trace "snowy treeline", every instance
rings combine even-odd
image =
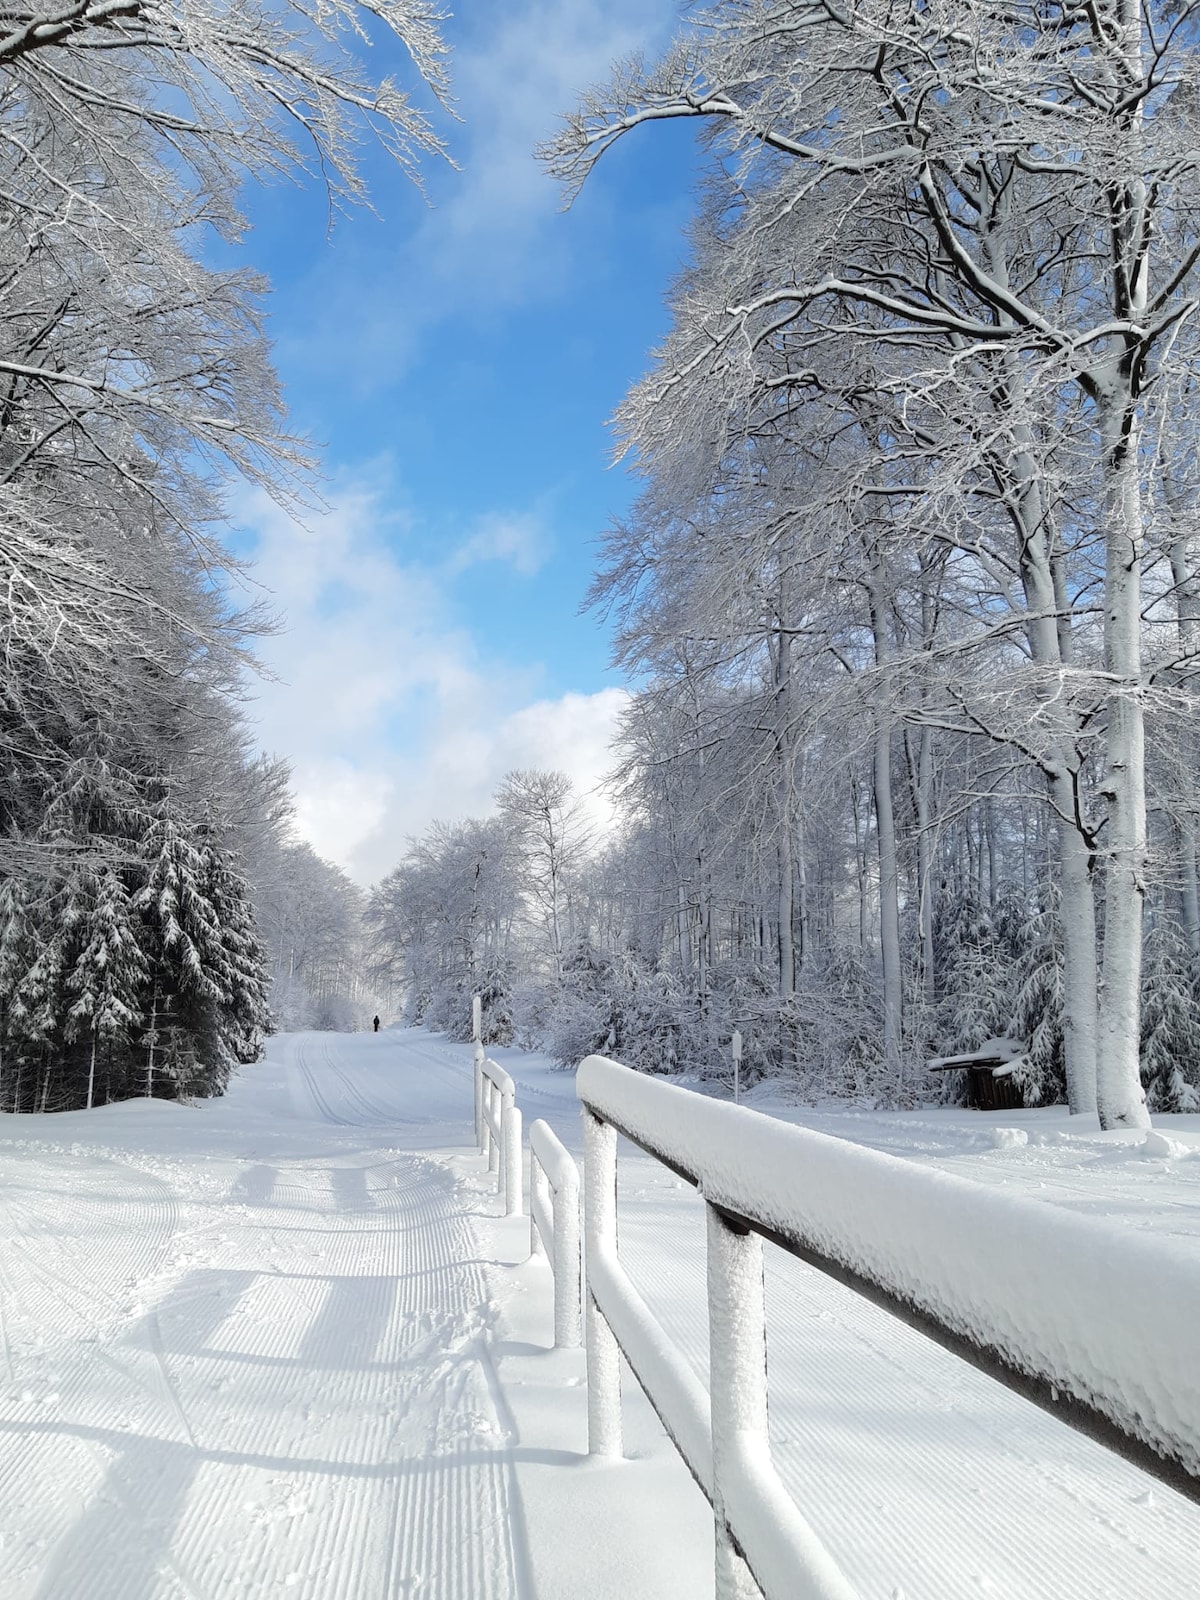
[[[644,808],[679,818],[680,881],[707,938],[735,909],[707,886],[739,861],[753,914],[771,918],[781,1003],[807,1006],[811,967],[848,981],[856,894],[870,920],[880,1054],[891,1079],[929,1042],[968,1042],[976,1026],[938,1026],[939,1007],[979,1008],[966,971],[1018,965],[996,1022],[1034,981],[1042,995],[1017,1026],[1051,1029],[1032,1074],[1061,1073],[1073,1109],[1098,1108],[1105,1126],[1145,1121],[1139,1053],[1159,1104],[1190,1101],[1196,1080],[1194,963],[1200,950],[1195,837],[1197,746],[1191,675],[1197,644],[1197,312],[1200,302],[1195,9],[1115,0],[1075,11],[974,0],[905,12],[868,0],[830,9],[772,0],[731,0],[693,18],[658,65],[627,64],[570,119],[548,158],[571,192],[613,142],[641,124],[701,116],[713,155],[696,229],[693,265],[673,292],[673,333],[622,410],[619,431],[647,486],[629,524],[612,531],[595,598],[617,617],[619,659],[645,683],[629,729]],[[1142,1010],[1145,925],[1153,929],[1153,1016]],[[938,928],[973,926],[977,955],[949,943]]]
[[[364,925],[365,895],[339,868],[317,856],[310,846],[276,835],[255,856],[251,878],[256,917],[266,951],[270,977],[270,999],[273,1021],[282,1030],[308,1029],[343,1030],[367,1027],[375,1011],[391,1012],[393,1001],[388,986],[368,983]]]
[[[613,916],[580,926],[589,947],[564,961],[564,992],[578,958],[597,993],[639,996],[659,1062],[715,1063],[736,1021],[763,1070],[796,1072],[816,1086],[891,1095],[915,1089],[921,1058],[1012,1031],[1026,1042],[1025,1091],[1098,1111],[1105,1126],[1144,1122],[1147,1105],[1194,1105],[1200,1080],[1194,663],[1200,634],[1198,395],[1200,235],[1195,10],[1117,0],[1073,11],[972,0],[902,12],[873,0],[828,9],[782,0],[729,0],[691,16],[663,61],[626,63],[570,117],[546,157],[571,194],[618,138],[675,117],[700,118],[712,160],[700,195],[692,263],[672,293],[673,331],[618,415],[620,441],[645,485],[632,515],[610,533],[592,599],[616,624],[617,657],[637,687],[620,754],[626,828],[602,869]]]
[[[481,994],[485,1043],[508,1043],[516,1032],[532,1041],[541,1039],[590,924],[585,902],[590,874],[589,831],[569,779],[557,772],[513,771],[495,795],[496,815],[452,825],[437,823],[425,837],[409,840],[405,859],[370,894],[367,910],[373,980],[404,994],[407,1019],[469,1038],[472,995]]]
[[[289,437],[261,325],[261,282],[246,270],[207,266],[213,234],[233,244],[243,228],[236,197],[243,172],[283,171],[313,158],[338,204],[362,197],[353,162],[354,126],[367,122],[404,165],[437,144],[425,120],[390,80],[369,84],[344,46],[360,9],[348,0],[312,12],[296,5],[266,50],[258,7],[193,0],[118,6],[87,1],[14,12],[0,45],[0,633],[0,758],[0,1108],[55,1108],[140,1092],[170,1095],[219,1091],[232,1065],[258,1054],[269,969],[252,909],[286,901],[287,889],[268,882],[271,859],[320,876],[285,840],[279,769],[250,758],[236,703],[248,642],[260,620],[238,603],[237,567],[219,541],[224,486],[235,477],[293,497],[311,468],[304,449]],[[377,9],[436,94],[444,91],[439,38],[425,0]]]
[[[722,782],[745,781],[686,749],[656,763],[637,740],[645,710],[636,699],[630,711],[621,769],[622,821],[613,834],[595,837],[564,774],[512,773],[497,795],[495,815],[432,828],[370,895],[371,979],[405,995],[407,1018],[467,1038],[473,992],[482,995],[485,1042],[547,1046],[567,1065],[596,1050],[653,1072],[696,1071],[729,1077],[731,1031],[744,1034],[746,1076],[787,1074],[802,1094],[894,1102],[946,1089],[922,1069],[927,1055],[971,1048],[1004,1032],[1027,1045],[1018,1070],[1028,1100],[1063,1100],[1062,948],[1054,893],[1040,886],[1050,842],[1040,796],[1020,793],[946,809],[937,836],[931,983],[922,985],[916,843],[908,814],[903,828],[901,945],[906,975],[906,1039],[898,1073],[884,1059],[876,834],[863,752],[845,769],[831,769],[829,811],[799,836],[806,853],[793,867],[794,982],[786,994],[780,981],[778,855],[753,818],[730,806]],[[1149,935],[1143,1009],[1143,1072],[1157,1106],[1193,1105],[1200,1047],[1191,963],[1175,924],[1163,919]],[[837,812],[837,782],[849,789],[845,810]]]

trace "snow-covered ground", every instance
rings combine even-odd
[[[0,1122],[0,1593],[7,1600],[195,1600],[237,1595],[335,1600],[698,1600],[711,1593],[711,1518],[641,1397],[627,1396],[625,1463],[588,1462],[582,1353],[553,1350],[549,1268],[527,1261],[528,1223],[504,1218],[472,1145],[470,1049],[416,1030],[374,1035],[286,1035],[218,1101],[191,1108],[149,1103]],[[1200,1509],[1034,1409],[816,1273],[768,1250],[772,1435],[782,1475],[865,1599],[1190,1600],[1200,1591]],[[1193,1242],[1200,1231],[1200,1118],[1160,1119],[1158,1144],[1081,1128],[1058,1112],[808,1113],[758,1100],[761,1109],[990,1184]],[[621,1254],[649,1302],[701,1374],[707,1373],[702,1214],[694,1194],[641,1153],[625,1151],[621,1171]],[[516,1080],[525,1117],[544,1116],[573,1150],[581,1142],[572,1078],[537,1056],[495,1051]]]

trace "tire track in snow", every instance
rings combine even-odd
[[[352,1126],[344,1118],[340,1117],[330,1103],[327,1095],[319,1084],[311,1064],[305,1040],[296,1040],[294,1062],[299,1072],[316,1120],[325,1122],[332,1126],[341,1127]]]
[[[316,1043],[309,1038],[303,1037],[296,1042],[294,1060],[298,1068],[316,1120],[341,1128],[375,1127],[395,1120],[386,1110],[372,1106],[358,1092],[332,1059],[332,1047],[326,1039]]]
[[[440,1120],[427,1112],[417,1113],[413,1107],[413,1084],[408,1078],[402,1083],[397,1083],[395,1058],[391,1051],[381,1062],[359,1059],[352,1067],[337,1063],[332,1043],[322,1040],[321,1075],[328,1084],[335,1086],[343,1104],[337,1110],[344,1125],[376,1127],[390,1123],[399,1126],[427,1126]],[[451,1076],[442,1071],[448,1089],[453,1081],[454,1099],[446,1105],[451,1119],[460,1121],[462,1108],[461,1094],[463,1079],[461,1073]],[[428,1102],[430,1086],[427,1073],[417,1087],[418,1094]],[[405,1067],[411,1065],[407,1048],[402,1059]],[[469,1069],[466,1081],[469,1087]]]
[[[320,1074],[326,1083],[334,1086],[342,1101],[345,1112],[352,1117],[357,1125],[371,1127],[394,1121],[391,1108],[382,1107],[369,1101],[359,1085],[350,1074],[342,1070],[335,1061],[333,1046],[327,1041],[322,1041],[321,1057],[319,1065]]]
[[[340,1065],[350,1093],[366,1100],[372,1122],[389,1121],[401,1127],[426,1127],[440,1123],[461,1127],[464,1108],[470,1108],[473,1068],[469,1046],[438,1043],[413,1037],[410,1030],[392,1031],[366,1037],[368,1048],[358,1053],[353,1062],[345,1061]]]

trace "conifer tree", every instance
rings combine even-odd
[[[88,1110],[95,1104],[97,1058],[100,1048],[110,1055],[119,1044],[127,1046],[142,1023],[142,1000],[149,965],[139,942],[139,930],[127,890],[118,872],[109,865],[91,875],[91,894],[86,927],[87,937],[66,979],[67,992],[74,997],[68,1011],[64,1033],[68,1043],[85,1036],[90,1042],[86,1098]]]
[[[24,1004],[20,992],[20,985],[34,958],[35,935],[29,912],[27,883],[12,877],[0,879],[0,1105],[19,1109],[21,1070],[26,1042]]]
[[[1153,928],[1146,941],[1146,968],[1142,994],[1140,1059],[1142,1079],[1151,1110],[1174,1112],[1200,1111],[1200,1007],[1197,1000],[1194,964],[1180,931],[1166,923]]]

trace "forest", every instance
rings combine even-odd
[[[278,1022],[348,1024],[356,1002],[358,914],[353,886],[293,837],[286,768],[254,753],[241,706],[255,636],[271,623],[221,537],[230,486],[253,483],[295,509],[315,502],[313,452],[289,433],[263,327],[263,283],[247,269],[217,270],[211,241],[236,244],[245,230],[238,197],[247,176],[316,171],[336,208],[363,200],[355,143],[369,131],[406,170],[439,144],[426,117],[394,82],[365,80],[347,43],[370,11],[397,36],[434,101],[447,85],[434,12],[425,0],[283,8],[285,25],[268,44],[259,7],[246,3],[83,0],[6,12],[0,55],[0,757],[0,1109],[57,1110],[143,1094],[171,1098],[219,1093],[237,1065],[258,1059],[273,1000]]]
[[[632,513],[608,529],[590,603],[609,622],[632,695],[614,767],[621,826],[589,849],[560,775],[511,774],[490,819],[433,829],[371,897],[380,962],[409,987],[411,1014],[462,1029],[472,987],[484,993],[493,1038],[548,1036],[564,1062],[598,1048],[650,1069],[727,1074],[731,1030],[743,1032],[751,1071],[794,1078],[800,1093],[903,1105],[932,1092],[924,1060],[1006,1034],[1024,1047],[1015,1073],[1027,1104],[1060,1100],[1114,1128],[1200,1105],[1195,662],[1199,638],[1197,380],[1200,241],[1195,20],[1172,6],[806,4],[783,0],[730,0],[689,17],[661,61],[629,60],[582,100],[541,154],[570,201],[613,145],[675,119],[694,119],[707,154],[687,268],[671,292],[672,330],[617,415],[617,448],[642,486]]]
[[[286,767],[255,752],[240,705],[257,635],[272,624],[222,538],[230,484],[250,482],[300,511],[315,492],[311,449],[289,431],[263,328],[264,284],[246,269],[217,270],[205,241],[240,239],[245,175],[313,169],[336,209],[364,200],[354,140],[369,129],[409,173],[441,146],[433,125],[392,80],[368,81],[347,43],[363,10],[398,36],[434,106],[448,94],[437,13],[425,0],[291,8],[277,49],[264,49],[254,6],[83,2],[69,12],[23,13],[1,44],[0,606],[5,666],[0,696],[0,1107],[29,1110],[218,1091],[272,1026],[354,1027],[375,1003],[457,1033],[482,992],[489,1040],[547,1044],[565,1064],[596,1048],[651,1071],[728,1075],[731,1032],[742,1032],[747,1076],[786,1077],[799,1095],[901,1106],[947,1090],[924,1063],[1004,1035],[1022,1047],[1013,1076],[1027,1104],[1061,1101],[1113,1128],[1200,1106],[1200,962],[1195,665],[1200,639],[1197,335],[1200,253],[1195,22],[1172,6],[940,5],[733,0],[688,13],[661,60],[625,60],[567,116],[540,156],[569,204],[616,143],[692,118],[704,155],[686,268],[669,293],[670,331],[616,416],[616,450],[639,484],[632,510],[606,530],[589,602],[631,691],[610,778],[619,820],[601,832],[561,772],[512,770],[487,817],[434,825],[367,897],[295,837]]]

